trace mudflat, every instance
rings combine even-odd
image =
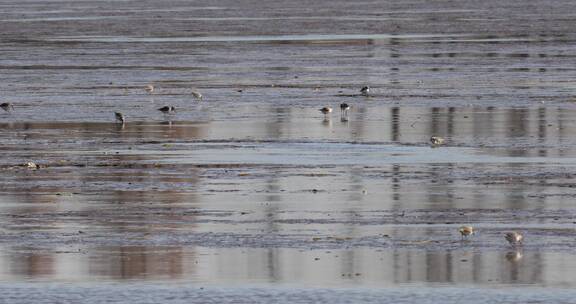
[[[14,105],[0,110],[0,277],[1,303],[31,303],[84,300],[89,302],[268,303],[272,297],[279,303],[463,303],[516,303],[568,303],[574,299],[576,256],[576,188],[576,108],[574,72],[576,4],[572,1],[265,1],[56,1],[26,2],[9,0],[0,2],[0,102]],[[512,230],[524,234],[523,244],[509,244],[503,236]],[[457,229],[465,224],[474,227],[476,233],[463,239]],[[442,145],[430,145],[432,135],[445,139]],[[123,113],[125,122],[116,121],[114,112]],[[332,107],[332,113],[320,113],[321,107]],[[167,105],[176,111],[158,111]],[[368,95],[359,89],[370,86]],[[341,111],[342,102],[351,108]]]

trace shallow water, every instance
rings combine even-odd
[[[77,297],[130,302],[190,301],[227,303],[228,299],[265,303],[273,297],[280,303],[343,302],[431,302],[508,303],[518,302],[567,303],[573,298],[576,212],[572,202],[576,196],[574,75],[574,1],[514,1],[329,1],[261,2],[223,0],[204,2],[87,1],[31,2],[3,1],[0,5],[0,102],[14,102],[14,111],[0,111],[0,286],[6,302],[75,301]],[[522,246],[509,246],[502,235],[510,230],[522,231],[527,239]],[[477,234],[463,241],[456,230],[465,223],[475,226]],[[430,136],[446,137],[446,145],[430,147]],[[176,106],[176,114],[165,115],[156,110],[165,105]],[[114,111],[126,114],[126,125],[114,122]],[[362,96],[358,90],[366,84],[372,87],[370,96]],[[317,111],[325,105],[335,108],[327,117]],[[352,105],[348,114],[340,113],[340,102]],[[202,92],[203,100],[194,99],[191,91]],[[151,94],[143,89],[150,83],[156,87]],[[35,169],[24,166],[28,161],[40,165]]]
[[[104,302],[122,303],[126,302],[149,303],[169,302],[174,303],[190,303],[190,301],[201,303],[268,303],[272,301],[276,303],[317,303],[321,302],[340,303],[412,303],[416,301],[420,303],[458,303],[462,301],[469,303],[548,303],[552,301],[559,303],[571,303],[575,293],[568,290],[548,289],[481,289],[469,288],[461,289],[455,288],[407,287],[390,289],[386,288],[372,289],[323,289],[252,287],[239,287],[223,288],[184,286],[162,286],[146,284],[134,285],[127,284],[122,286],[101,284],[95,285],[87,285],[79,284],[75,286],[59,285],[17,285],[0,286],[4,296],[0,303],[17,303],[58,302],[63,300],[78,301],[85,303],[99,303]]]

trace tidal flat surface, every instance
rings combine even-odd
[[[15,109],[0,112],[0,283],[1,303],[57,303],[81,301],[87,303],[271,303],[573,303],[576,274],[576,107],[574,74],[576,3],[572,1],[296,1],[26,1],[0,0],[0,102],[11,102]],[[516,230],[526,235],[523,246],[509,246],[503,235]],[[474,225],[476,234],[462,241],[457,227]],[[430,147],[430,136],[445,137],[445,145]],[[174,105],[176,113],[163,115],[157,108]],[[116,123],[113,112],[124,113],[126,124]],[[327,116],[318,111],[325,105],[335,109]],[[348,113],[340,113],[341,102],[352,106]],[[362,96],[360,87],[371,86],[370,95]]]

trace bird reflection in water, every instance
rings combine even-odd
[[[505,257],[509,262],[514,263],[519,262],[523,257],[523,255],[521,251],[519,250],[514,250],[516,251],[511,251],[506,254]]]

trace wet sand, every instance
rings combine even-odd
[[[164,302],[267,303],[272,297],[280,303],[351,302],[461,303],[464,296],[467,303],[569,303],[574,295],[576,196],[576,132],[573,76],[575,3],[568,1],[447,1],[281,2],[221,1],[192,2],[164,1],[1,2],[0,7],[0,102],[14,103],[14,111],[0,111],[0,285],[5,302],[38,303],[90,298],[95,302]],[[511,246],[503,239],[506,231],[521,231],[526,239],[522,246]],[[473,225],[478,232],[463,242],[457,230],[463,224]],[[446,137],[446,145],[430,147],[430,136]],[[176,114],[165,115],[156,109],[167,105],[176,107]],[[114,122],[114,111],[127,115],[125,125]],[[339,103],[352,105],[348,115],[340,114]],[[317,111],[325,105],[335,109],[328,117]],[[358,90],[369,84],[371,95],[363,97]],[[202,92],[203,100],[192,97],[192,91]],[[150,83],[156,88],[151,94],[144,89]],[[33,161],[39,168],[24,166]]]

